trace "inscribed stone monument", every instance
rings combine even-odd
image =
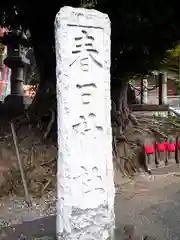
[[[56,55],[57,96],[58,106],[58,163],[57,186],[58,190],[57,215],[57,232],[60,239],[97,239],[108,239],[108,236],[114,226],[114,189],[113,174],[112,151],[112,139],[110,115],[111,102],[110,101],[110,22],[107,15],[97,11],[80,8],[63,7],[56,16],[55,23]]]

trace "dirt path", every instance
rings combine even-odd
[[[56,192],[51,192],[47,194],[40,199],[32,199],[32,207],[28,207],[24,201],[24,199],[16,196],[8,197],[1,199],[0,204],[0,239],[14,240],[19,239],[27,239],[31,240],[36,239],[42,239],[36,237],[42,237],[46,236],[51,237],[55,236],[55,230],[56,224],[55,226],[56,202]],[[53,239],[55,238],[45,238],[47,239]]]
[[[180,175],[176,173],[177,174],[172,174],[158,175],[151,179],[149,179],[146,177],[140,177],[134,182],[129,183],[124,185],[119,191],[116,196],[115,204],[116,222],[116,226],[118,230],[118,240],[122,234],[124,225],[132,225],[136,226],[136,231],[138,235],[143,235],[154,236],[158,240],[179,240],[180,238]]]
[[[123,228],[127,225],[134,225],[138,235],[144,235],[155,236],[157,240],[180,240],[180,186],[180,173],[160,174],[158,171],[155,176],[151,177],[143,176],[138,176],[135,180],[129,181],[121,185],[116,194],[115,202],[116,224],[116,240],[123,239]],[[55,194],[52,192],[41,199],[42,200],[33,199],[33,206],[29,209],[24,202],[22,198],[14,197],[1,199],[0,212],[0,228],[6,227],[1,232],[0,239],[14,240],[19,239],[27,239],[31,240],[36,239],[55,239],[55,224],[56,220],[55,215],[56,211],[55,204],[56,199]]]

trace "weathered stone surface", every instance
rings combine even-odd
[[[111,144],[112,140],[110,116],[110,109],[111,105],[110,98],[110,22],[108,16],[97,11],[80,8],[63,7],[56,16],[55,24],[56,52],[57,68],[56,66],[57,84],[58,114],[58,143],[59,147],[58,160],[58,176],[57,231],[60,239],[89,239],[109,239],[109,232],[114,228],[114,190],[113,175],[112,152]]]

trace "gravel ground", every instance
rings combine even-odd
[[[48,238],[55,234],[55,224],[56,202],[56,192],[50,192],[44,196],[40,199],[31,198],[32,200],[32,206],[29,208],[23,198],[15,196],[7,197],[1,199],[0,208],[0,239],[6,239],[11,240],[21,239],[55,239],[53,238]]]
[[[150,177],[146,175],[138,176],[135,180],[124,182],[117,190],[115,201],[116,225],[116,240],[124,240],[123,235],[123,230],[125,226],[135,226],[136,230],[138,236],[154,236],[158,240],[180,240],[180,234],[180,173],[175,173],[157,174],[157,175]],[[56,199],[56,192],[52,192],[40,199],[32,199],[32,207],[28,209],[28,207],[22,198],[14,196],[7,198],[1,199],[0,212],[0,225],[1,229],[0,234],[0,239],[13,240],[23,239],[32,240],[38,239],[51,240],[56,239],[55,235],[56,229],[56,216],[55,218],[56,209],[55,205]]]
[[[118,234],[117,240],[120,240],[123,232],[124,225],[131,225],[135,226],[137,234],[141,236],[145,236],[146,235],[155,237],[156,240],[180,240],[180,174],[178,173],[170,173],[172,174],[157,175],[152,178],[149,178],[144,176],[140,176],[138,180],[126,184],[119,189],[116,195],[115,203],[116,223]]]

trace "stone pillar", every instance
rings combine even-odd
[[[147,79],[141,79],[141,104],[147,104],[148,102],[148,83]]]
[[[165,72],[163,73],[159,73],[159,105],[167,104],[167,73]]]
[[[112,135],[110,115],[111,106],[110,95],[110,21],[107,15],[97,11],[80,8],[63,7],[56,16],[55,25],[56,53],[57,64],[56,68],[57,84],[58,118],[58,162],[57,185],[57,231],[58,239],[77,239],[82,240],[89,239],[94,239],[98,240],[107,239],[111,235],[114,228],[114,188],[113,173],[112,150]]]
[[[24,110],[24,107],[28,106],[31,102],[30,98],[24,95],[23,85],[24,81],[24,69],[26,65],[30,64],[29,60],[25,58],[24,54],[22,50],[22,47],[20,47],[21,41],[26,42],[26,40],[22,39],[21,38],[20,33],[17,31],[11,31],[13,32],[8,32],[3,38],[3,44],[7,46],[7,56],[4,60],[4,64],[9,68],[11,69],[11,94],[6,97],[5,102],[8,111],[20,112]]]

